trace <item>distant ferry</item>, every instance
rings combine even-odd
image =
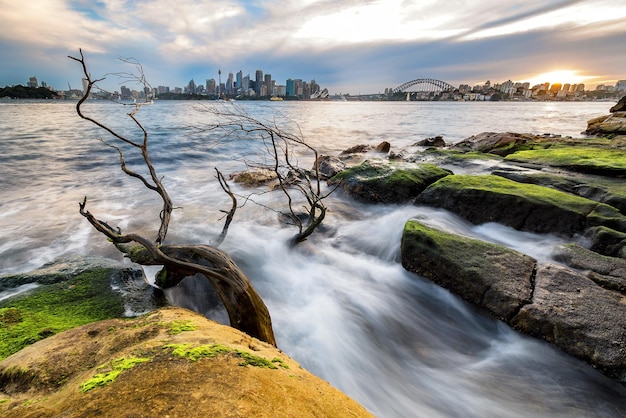
[[[268,100],[273,101],[282,101],[285,100],[281,97],[277,96],[273,96]]]

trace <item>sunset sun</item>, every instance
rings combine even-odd
[[[548,82],[550,84],[554,83],[571,84],[575,84],[582,83],[594,77],[580,75],[578,70],[555,70],[539,74],[531,78],[526,80],[532,85],[534,85]]]

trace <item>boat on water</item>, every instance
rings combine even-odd
[[[283,101],[284,99],[282,97],[276,96],[271,96],[269,100],[272,101]]]

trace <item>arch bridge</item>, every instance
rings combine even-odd
[[[417,92],[433,92],[452,91],[456,89],[453,85],[443,81],[430,78],[420,78],[405,83],[393,89],[393,93],[407,92],[409,88],[411,88],[414,86],[418,86],[418,90],[414,89],[411,89],[410,93]]]

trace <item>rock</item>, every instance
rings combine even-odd
[[[607,136],[626,135],[626,111],[622,110],[617,110],[609,115],[590,119],[587,123],[587,129],[583,134],[590,135]],[[611,109],[622,105],[617,105]]]
[[[346,164],[342,160],[337,157],[325,155],[320,155],[317,159],[312,169],[313,173],[317,169],[320,175],[320,178],[327,179],[333,177],[346,168]]]
[[[609,257],[587,249],[575,244],[568,244],[557,247],[552,255],[554,260],[564,263],[573,268],[582,271],[584,275],[592,280],[605,289],[618,291],[626,295],[626,260],[621,258]]]
[[[414,198],[430,184],[452,173],[431,164],[417,164],[378,160],[368,160],[358,165],[345,170],[328,180],[329,185],[338,184],[345,192],[362,201],[384,203],[397,203],[406,202]]]
[[[450,148],[453,149],[467,151],[475,151],[505,156],[518,150],[528,147],[528,143],[539,141],[538,137],[528,134],[523,134],[507,132],[502,133],[484,132],[483,133],[473,136],[455,144]]]
[[[141,269],[102,258],[86,257],[87,258],[63,259],[57,264],[48,264],[44,268],[34,271],[27,283],[43,278],[46,283],[0,301],[0,360],[30,344],[70,328],[105,319],[138,315],[166,304],[161,292],[145,283]],[[29,276],[29,273],[17,276],[21,279]],[[5,276],[10,282],[11,276]]]
[[[238,183],[253,187],[269,183],[277,180],[277,176],[275,172],[271,170],[267,169],[257,169],[253,170],[248,170],[243,172],[232,174],[229,177],[230,179],[235,181],[235,183]]]
[[[617,231],[603,226],[594,227],[587,230],[586,236],[592,240],[591,250],[607,256],[615,257],[626,258],[626,233]]]
[[[405,268],[431,280],[524,333],[548,341],[564,351],[589,363],[609,376],[623,381],[626,377],[626,299],[622,293],[626,287],[626,261],[602,256],[576,246],[565,246],[556,254],[556,258],[586,272],[586,276],[579,271],[551,263],[538,264],[532,258],[501,246],[437,230],[411,219],[405,226],[401,245],[402,263]]]
[[[384,141],[380,143],[375,149],[376,152],[385,153],[389,153],[391,144],[389,142],[385,141]]]
[[[582,146],[569,146],[561,145],[552,147],[523,150],[510,154],[505,157],[505,161],[528,164],[540,167],[551,166],[578,172],[613,177],[622,177],[626,176],[626,150],[617,148]]]
[[[0,277],[1,290],[20,286],[30,283],[35,283],[41,285],[49,285],[65,283],[74,280],[78,276],[84,275],[89,277],[94,276],[94,286],[98,280],[103,280],[106,284],[105,288],[121,297],[124,307],[125,315],[130,316],[139,315],[162,306],[166,303],[160,290],[157,289],[149,284],[140,265],[128,262],[124,263],[103,257],[91,256],[79,256],[62,258],[46,264],[40,268],[30,272]],[[51,292],[58,287],[49,287],[43,286],[38,292]]]
[[[622,214],[626,214],[626,185],[623,180],[579,174],[556,173],[552,174],[548,173],[526,172],[506,170],[495,170],[490,173],[521,183],[526,183],[549,187],[593,200],[598,202],[605,203],[618,209]]]
[[[372,146],[364,144],[359,144],[341,152],[340,155],[344,155],[360,153],[365,153],[373,149]]]
[[[620,112],[622,111],[626,111],[626,96],[623,96],[618,102],[617,104],[610,108],[609,112],[612,113]]]
[[[401,247],[402,265],[408,270],[432,280],[436,283],[458,295],[468,301],[487,310],[491,315],[499,319],[509,320],[530,300],[533,275],[536,261],[532,258],[502,246],[430,228],[415,220],[411,220],[406,223],[403,233]]]
[[[542,233],[560,233],[570,235],[582,232],[588,227],[602,225],[621,231],[626,231],[626,217],[610,206],[556,190],[531,184],[522,184],[495,175],[452,175],[443,178],[432,184],[417,197],[416,203],[447,209],[475,224],[490,222],[497,222],[521,230]]]
[[[232,328],[217,324],[198,314],[179,308],[166,308],[133,320],[108,320],[73,329],[39,342],[0,362],[0,415],[7,418],[31,416],[92,416],[201,417],[232,416],[261,417],[373,417],[363,407],[324,381],[305,370],[297,363],[279,350]]]
[[[443,147],[447,146],[442,136],[434,136],[436,137],[429,138],[419,141],[414,144],[414,146],[419,146],[438,147]]]
[[[578,272],[553,264],[538,266],[535,281],[535,286],[531,304],[524,305],[518,315],[512,319],[511,324],[517,329],[527,334],[546,340],[574,356],[586,361],[609,376],[621,380],[626,379],[626,299],[619,293],[604,289]]]

